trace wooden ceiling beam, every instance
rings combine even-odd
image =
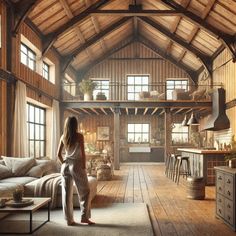
[[[138,113],[138,108],[135,108],[135,115],[139,114]]]
[[[67,2],[65,1],[67,0],[59,0],[65,12],[69,19],[72,19],[74,16]],[[76,28],[74,28],[77,35],[79,39],[82,43],[82,44],[86,43],[86,41],[78,25],[76,26],[74,27]],[[91,52],[88,50],[90,49],[86,49],[86,52],[90,60],[91,60],[91,56],[92,56]]]
[[[126,109],[126,114],[129,115],[129,110],[126,106],[125,111]]]
[[[18,33],[20,27],[29,14],[32,10],[41,0],[21,0],[14,4],[14,9],[16,16],[16,18],[14,26],[13,32],[12,32],[14,36]]]
[[[146,46],[146,47],[150,49],[156,53],[172,63],[178,67],[184,70],[190,77],[195,84],[197,83],[198,75],[198,73],[194,71],[193,70],[182,63],[177,61],[177,60],[169,55],[166,54],[161,48],[157,47],[154,43],[147,39],[142,36],[143,37],[139,37],[139,42]]]
[[[154,9],[148,10],[123,10],[119,9],[111,10],[107,10],[93,9],[95,10],[91,10],[90,13],[91,15],[114,16],[120,16],[125,17],[130,16],[134,17],[135,16],[167,16],[180,15],[184,12],[180,11],[174,10],[152,10]]]
[[[184,41],[178,36],[173,34],[169,31],[156,22],[149,18],[145,17],[139,17],[139,18],[141,21],[146,23],[151,26],[157,30],[165,36],[170,39],[174,42],[178,44],[180,46],[184,48],[195,55],[198,59],[199,58],[202,63],[210,75],[212,75],[212,62],[210,57],[204,54],[194,47],[192,46],[188,43]]]
[[[101,107],[102,112],[106,115],[108,115],[108,114],[103,107],[102,109]]]
[[[182,11],[181,15],[188,20],[202,29],[205,30],[212,35],[217,39],[219,39],[229,51],[230,52],[234,62],[235,60],[236,62],[236,54],[235,37],[221,31],[213,26],[203,19],[192,12],[185,9],[184,7],[172,0],[160,0],[163,4],[177,11]]]
[[[60,35],[66,32],[71,29],[75,25],[89,17],[90,13],[91,15],[91,10],[94,10],[98,8],[103,6],[111,1],[112,0],[101,0],[97,1],[85,10],[78,15],[72,18],[67,22],[56,30],[46,35],[43,44],[43,55],[45,55],[45,54],[50,48]]]
[[[149,108],[145,108],[144,112],[143,113],[144,116],[147,112]]]
[[[126,17],[124,18],[123,18],[111,25],[104,30],[87,41],[87,42],[76,49],[68,55],[64,57],[64,63],[62,71],[64,72],[76,56],[84,50],[92,45],[108,34],[114,31],[119,27],[126,23],[130,18],[131,17]]]
[[[153,115],[157,112],[158,108],[157,107],[152,111],[151,115]]]
[[[100,115],[100,113],[98,112],[93,108],[90,109],[97,115]]]

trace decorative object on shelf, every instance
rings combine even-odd
[[[192,142],[194,146],[199,147],[201,146],[201,143],[200,140],[201,142],[200,138],[201,140],[200,133],[198,132],[193,132],[191,135],[191,142]]]
[[[20,202],[21,202],[23,197],[23,190],[21,189],[17,189],[19,188],[15,189],[15,190],[12,194],[12,195],[14,202],[17,202],[15,203]]]
[[[109,139],[109,134],[110,130],[109,132],[109,127],[97,127],[97,140],[100,141],[108,141]]]
[[[107,99],[105,93],[103,92],[98,92],[96,96],[96,100],[106,100]]]
[[[230,153],[225,155],[225,161],[229,163],[229,167],[232,168],[236,168],[236,143],[234,137],[234,135],[232,135],[231,140],[231,145],[230,143],[231,149]]]
[[[80,91],[84,94],[84,99],[85,101],[92,100],[92,94],[94,90],[97,86],[97,83],[89,79],[84,79],[79,83],[79,87]]]

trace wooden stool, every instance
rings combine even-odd
[[[175,183],[176,181],[178,185],[179,183],[179,179],[180,175],[186,176],[186,180],[187,178],[187,177],[191,175],[190,165],[189,158],[190,157],[186,157],[178,156],[177,159],[177,169],[175,179]],[[185,167],[183,166],[183,162],[185,162]],[[181,173],[181,168],[183,169]]]

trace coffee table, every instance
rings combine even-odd
[[[35,202],[32,205],[24,207],[17,208],[8,206],[3,207],[5,208],[0,208],[0,213],[12,213],[16,214],[23,213],[29,213],[29,231],[27,232],[0,232],[0,234],[24,234],[26,233],[31,234],[37,230],[45,224],[50,221],[50,206],[51,198],[37,198],[31,197],[33,198],[28,198],[31,199]],[[35,228],[33,229],[32,225],[33,219],[33,213],[37,211],[39,209],[43,207],[43,206],[47,206],[47,219]],[[26,198],[25,198],[23,199],[28,199]],[[14,222],[13,220],[12,222]]]

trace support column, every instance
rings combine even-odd
[[[114,168],[115,170],[119,170],[120,168],[120,110],[119,108],[115,108],[114,111]]]
[[[170,152],[171,152],[172,136],[171,138],[172,127],[171,129],[172,120],[171,113],[169,108],[165,108],[165,161],[166,159],[167,153]]]

